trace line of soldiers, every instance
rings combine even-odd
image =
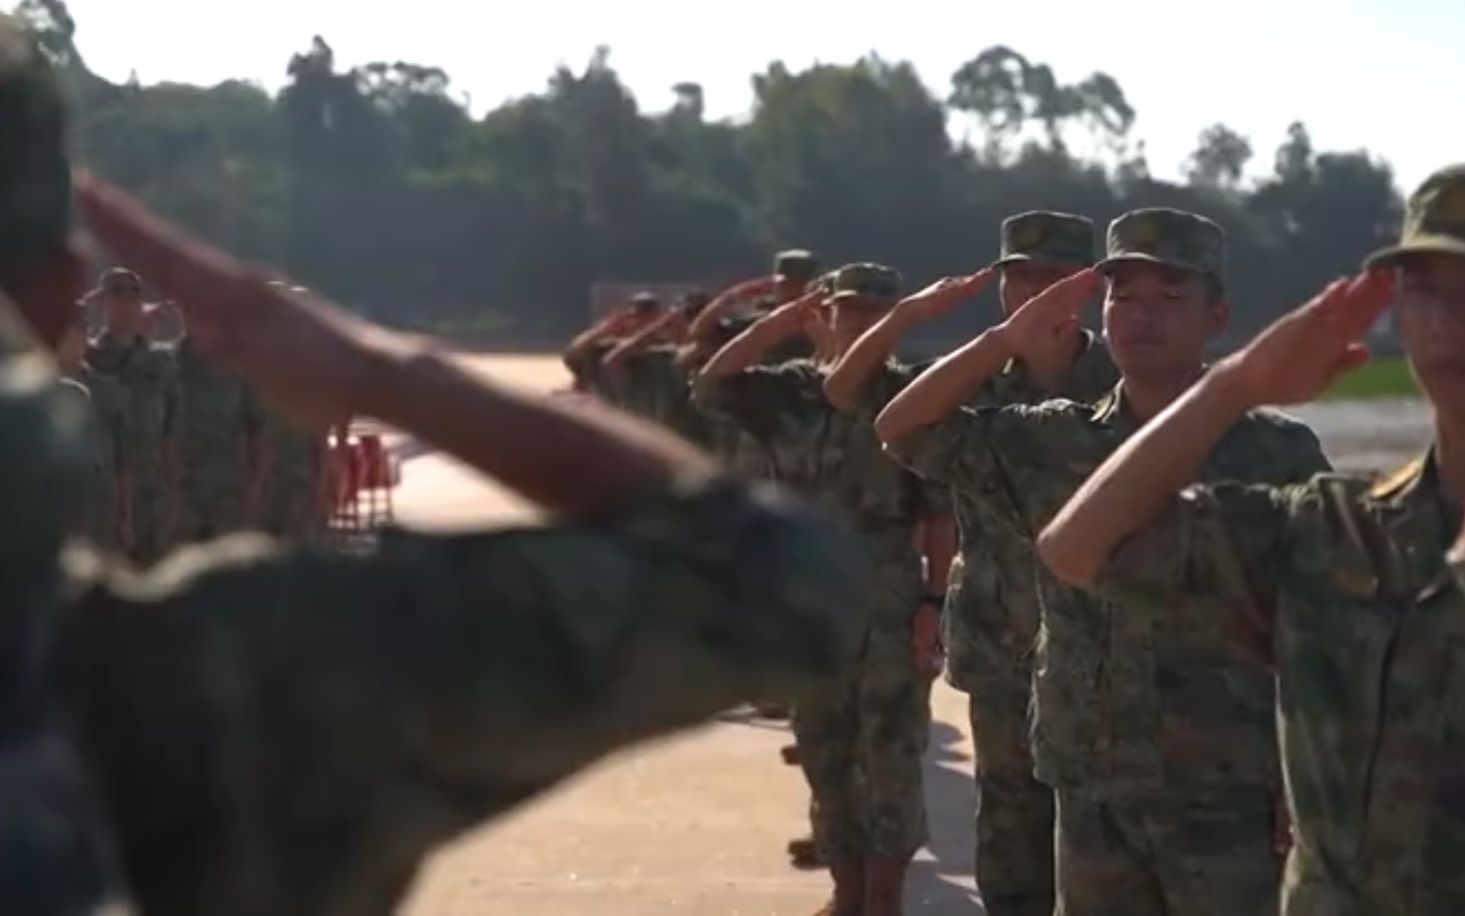
[[[179,304],[207,356],[228,362],[307,428],[361,412],[417,434],[541,504],[559,522],[538,532],[389,537],[367,555],[342,556],[245,536],[205,545],[138,572],[71,541],[86,494],[85,418],[46,357],[71,322],[80,276],[58,91],[44,57],[8,17],[0,17],[0,655],[0,911],[31,913],[387,913],[430,849],[628,743],[693,724],[753,696],[791,696],[817,834],[836,886],[827,913],[896,913],[906,860],[925,837],[918,768],[928,712],[928,634],[944,609],[953,678],[970,684],[983,798],[978,878],[991,913],[1442,914],[1465,912],[1465,534],[1465,165],[1442,169],[1410,196],[1401,240],[1210,368],[1204,351],[1226,322],[1224,234],[1207,218],[1178,210],[1135,210],[1110,224],[1103,258],[1073,257],[1082,217],[1036,212],[1007,220],[999,263],[901,298],[894,270],[856,263],[774,307],[684,373],[693,405],[735,428],[754,466],[823,512],[726,476],[694,446],[612,410],[567,410],[487,384],[429,343],[370,325],[179,233],[103,182],[83,178],[75,200],[99,242]],[[1435,439],[1425,457],[1377,481],[1332,474],[1311,431],[1263,405],[1308,401],[1367,356],[1360,342],[1390,305],[1414,373],[1435,412]],[[1003,318],[921,372],[890,357],[902,337],[996,279],[1002,285]],[[1105,350],[1117,381],[1098,395],[1070,389]],[[948,512],[960,519],[961,563],[942,568]],[[1103,342],[1081,330],[1082,309],[1102,292]],[[687,328],[693,353],[717,315],[715,299]],[[773,354],[803,336],[813,356],[784,361]]]
[[[860,591],[858,544],[837,527],[777,493],[731,480],[692,445],[608,410],[567,411],[482,380],[437,343],[372,325],[183,234],[101,181],[71,176],[58,82],[35,42],[8,16],[0,15],[0,912],[41,916],[125,914],[390,914],[427,855],[443,843],[534,796],[619,747],[694,725],[756,693],[790,694],[830,678],[854,648],[859,626],[827,608],[824,598]],[[78,539],[95,474],[87,405],[58,376],[51,353],[74,323],[86,245],[71,220],[73,199],[94,239],[179,304],[203,355],[239,372],[303,428],[322,428],[351,415],[370,415],[431,442],[542,506],[556,521],[540,530],[433,536],[394,532],[369,552],[348,555],[246,534],[195,546],[150,567],[135,567]]]
[[[85,309],[58,349],[58,360],[90,405],[98,482],[90,526],[94,542],[140,563],[155,562],[173,548],[239,530],[254,530],[305,541],[317,540],[324,532],[328,505],[325,430],[304,430],[286,420],[240,376],[210,360],[187,334],[176,308],[144,303],[142,278],[132,270],[114,267],[103,272],[95,290],[81,300]]]
[[[1240,353],[1208,367],[1206,350],[1228,321],[1224,231],[1203,215],[1159,207],[1128,212],[1111,223],[1096,259],[1093,222],[1079,215],[1034,210],[1003,221],[999,258],[974,274],[945,278],[904,299],[891,269],[859,263],[751,314],[752,323],[708,357],[707,316],[617,317],[577,340],[569,361],[585,379],[586,343],[600,347],[598,391],[670,426],[681,412],[655,412],[677,396],[704,411],[697,423],[733,422],[759,455],[747,468],[788,486],[853,524],[875,556],[876,590],[846,612],[865,621],[864,647],[840,682],[795,700],[795,732],[812,792],[816,838],[835,885],[825,915],[876,916],[899,912],[899,867],[925,838],[916,770],[930,708],[910,649],[920,646],[925,606],[940,598],[941,547],[918,534],[952,512],[960,537],[941,611],[949,681],[969,695],[978,785],[976,881],[992,916],[1066,914],[1465,913],[1465,702],[1461,511],[1465,485],[1465,165],[1435,174],[1410,198],[1401,241],[1281,320]],[[1267,405],[1309,401],[1365,356],[1360,342],[1391,303],[1415,375],[1436,409],[1436,440],[1427,455],[1379,481],[1334,475],[1313,431]],[[1001,320],[928,367],[911,367],[894,356],[912,330],[949,312],[994,280],[1000,284]],[[803,334],[813,355],[784,361],[772,349]],[[1102,339],[1082,327],[1081,312],[1102,297]],[[645,367],[654,354],[682,371],[652,378]],[[714,306],[747,292],[734,286]]]

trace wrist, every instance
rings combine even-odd
[[[1019,358],[1020,354],[1020,349],[1017,336],[1008,322],[1004,321],[990,327],[981,336],[989,342],[990,347],[1005,359]]]
[[[1197,386],[1199,394],[1218,408],[1229,414],[1239,415],[1262,404],[1262,400],[1249,383],[1245,373],[1235,357],[1228,357],[1217,364],[1201,379]]]

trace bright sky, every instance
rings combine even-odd
[[[404,60],[443,67],[479,113],[507,98],[538,91],[559,62],[580,69],[599,43],[612,47],[611,62],[649,112],[670,106],[670,85],[685,79],[703,84],[711,117],[741,116],[751,108],[750,74],[779,59],[796,69],[816,61],[842,64],[873,50],[890,60],[911,60],[936,93],[945,96],[952,71],[986,47],[1001,43],[1053,68],[1061,81],[1075,81],[1100,68],[1117,78],[1139,114],[1134,135],[1145,140],[1151,169],[1162,178],[1175,176],[1201,128],[1222,120],[1253,140],[1256,170],[1266,171],[1289,121],[1303,119],[1320,149],[1368,149],[1391,160],[1406,191],[1446,162],[1465,160],[1465,1],[1442,0],[1233,0],[1216,5],[1139,0],[1111,4],[1058,0],[1027,4],[979,3],[968,0],[908,0],[880,5],[822,0],[742,0],[738,3],[640,0],[568,0],[506,3],[465,0],[420,0],[393,6],[356,0],[260,0],[228,5],[196,0],[70,0],[82,53],[95,71],[119,81],[135,70],[144,83],[168,80],[209,84],[227,78],[249,78],[273,89],[284,81],[287,61],[319,32],[334,47],[341,67],[377,60]]]

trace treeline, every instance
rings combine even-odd
[[[598,280],[732,280],[764,270],[771,250],[788,245],[810,246],[828,263],[875,258],[899,267],[912,287],[942,273],[971,269],[994,254],[1000,218],[1021,209],[1052,208],[1087,213],[1102,223],[1133,206],[1172,205],[1205,212],[1228,229],[1231,248],[1230,286],[1238,332],[1252,328],[1357,261],[1396,230],[1400,202],[1389,165],[1363,151],[1316,151],[1303,124],[1293,124],[1264,180],[1242,180],[1254,153],[1247,139],[1219,123],[1200,135],[1183,185],[1151,178],[1122,87],[1103,72],[1066,85],[1048,67],[1000,45],[982,51],[953,75],[945,98],[935,97],[909,64],[871,56],[850,65],[819,65],[796,73],[778,62],[752,77],[755,105],[746,122],[709,121],[695,81],[670,86],[673,103],[663,114],[643,113],[601,49],[580,72],[560,67],[540,94],[514,99],[475,120],[440,68],[389,61],[343,71],[321,37],[288,62],[289,83],[274,97],[251,83],[231,81],[215,86],[112,84],[90,73],[74,45],[76,25],[61,0],[25,0],[20,4],[65,72],[75,116],[77,158],[196,231],[383,319],[403,324],[443,326],[514,340],[548,339],[584,322],[590,285]]]

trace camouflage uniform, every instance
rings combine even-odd
[[[130,520],[115,511],[103,513],[106,530],[97,532],[99,543],[111,547],[142,563],[156,560],[165,549],[172,502],[176,497],[168,459],[173,433],[171,411],[176,380],[174,352],[168,347],[137,336],[125,342],[106,331],[88,344],[81,379],[90,392],[107,454],[105,477],[106,498],[113,507],[124,504],[130,508]]]
[[[250,392],[242,379],[205,358],[191,342],[185,340],[179,348],[175,419],[179,493],[179,516],[173,544],[202,541],[251,527],[248,510],[249,458],[256,432]]]
[[[872,428],[874,416],[915,374],[909,368],[889,363],[869,385],[856,412],[839,413],[823,394],[824,372],[810,360],[794,360],[775,366],[759,365],[708,384],[701,391],[701,406],[731,419],[759,443],[775,481],[786,484],[821,507],[845,517],[863,537],[873,555],[871,592],[839,611],[868,625],[861,654],[836,684],[797,697],[793,721],[803,767],[813,794],[811,817],[819,850],[826,862],[859,860],[869,856],[905,861],[926,841],[926,820],[921,771],[929,723],[929,678],[917,669],[913,648],[913,619],[922,591],[921,557],[914,546],[915,525],[923,516],[946,511],[944,492],[924,486],[884,456]],[[852,290],[861,277],[851,274],[846,285]],[[880,283],[898,282],[881,275]]]
[[[688,372],[678,362],[679,348],[671,343],[653,346],[630,357],[625,364],[626,388],[639,414],[675,432],[687,440],[709,448],[714,444],[707,418],[692,402]]]
[[[1028,738],[1032,649],[1036,641],[1040,615],[1033,578],[1036,561],[1030,536],[1011,527],[987,499],[969,497],[959,486],[951,493],[961,544],[960,565],[953,567],[944,614],[948,682],[968,694],[979,790],[976,824],[976,877],[985,906],[991,916],[1049,916],[1053,908],[1053,857],[1054,803],[1052,789],[1035,780]],[[1039,386],[1022,363],[1015,362],[985,384],[971,406],[998,407],[1011,404],[1033,404],[1056,396],[1090,404],[1113,389],[1119,378],[1105,346],[1086,330],[1071,370],[1058,390],[1049,392]],[[1032,260],[1086,266],[1094,261],[1093,224],[1084,217],[1036,211],[1004,220],[999,267]]]
[[[250,401],[248,423],[255,432],[254,448],[255,474],[259,475],[259,500],[257,523],[260,529],[277,536],[306,541],[314,540],[322,533],[326,519],[324,484],[325,462],[325,433],[301,429],[271,406],[254,397]]]
[[[1030,557],[1035,590],[1022,604],[1043,609],[1035,653],[1031,745],[1037,779],[1057,790],[1057,911],[1062,914],[1261,913],[1275,909],[1279,868],[1272,844],[1272,803],[1278,788],[1271,671],[1237,647],[1208,602],[1176,602],[1143,614],[1138,606],[1109,604],[1060,585]],[[890,444],[891,453],[928,479],[949,483],[983,506],[983,535],[993,530],[1029,542],[1093,469],[1139,427],[1124,402],[1122,385],[1094,406],[1062,400],[997,408],[962,408],[946,420]],[[1210,457],[1202,479],[1296,482],[1328,467],[1316,438],[1306,427],[1275,412],[1255,411],[1231,429]],[[1220,228],[1189,214],[1143,212],[1122,217],[1110,229],[1110,257],[1182,250],[1220,276]]]
[[[127,896],[148,914],[388,914],[427,851],[474,824],[519,803],[615,748],[700,721],[761,688],[795,690],[836,671],[852,650],[859,623],[832,611],[860,595],[858,548],[836,529],[767,493],[715,480],[671,482],[589,522],[524,533],[392,537],[373,555],[351,558],[284,549],[252,537],[196,548],[147,577],[111,571],[77,554],[65,564],[73,583],[62,592],[58,553],[84,491],[88,456],[78,437],[83,418],[71,412],[7,306],[0,305],[0,722],[0,913],[54,916],[120,911]],[[16,254],[65,245],[68,179],[58,93],[43,58],[7,16],[0,18],[0,280],[9,280]],[[128,888],[118,879],[107,840],[120,838]],[[62,735],[75,735],[89,769],[81,770]],[[105,800],[95,805],[89,775]]]
[[[1295,834],[1282,895],[1285,915],[1439,916],[1465,911],[1465,666],[1465,562],[1446,563],[1446,549],[1459,532],[1463,506],[1446,498],[1432,452],[1378,482],[1331,475],[1291,487],[1221,484],[1189,487],[1162,517],[1127,540],[1102,573],[1099,588],[1146,613],[1158,603],[1200,603],[1213,609],[1217,625],[1248,635],[1275,664],[1282,753]],[[1375,265],[1412,251],[1452,252],[1465,258],[1465,165],[1434,175],[1411,200],[1402,245],[1376,255]]]

